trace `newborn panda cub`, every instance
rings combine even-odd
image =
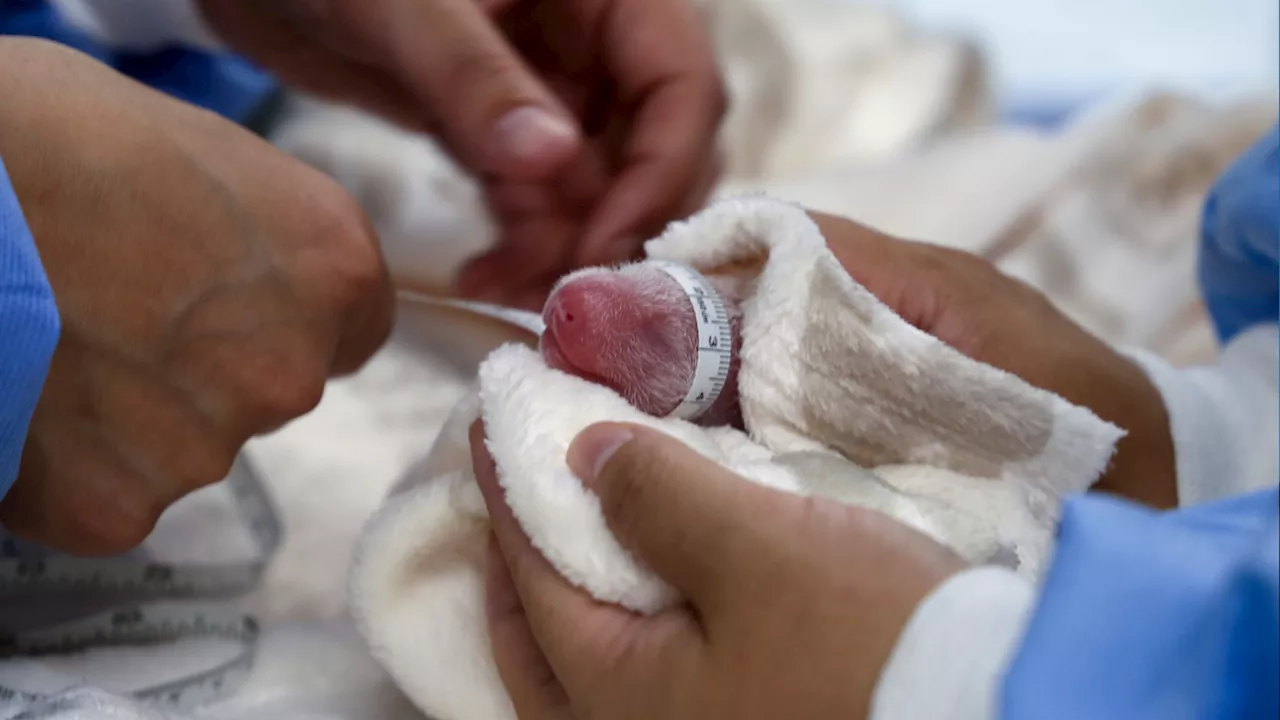
[[[698,354],[697,322],[692,304],[679,282],[650,261],[642,261],[614,269],[591,268],[574,272],[561,279],[549,296],[542,313],[546,328],[540,342],[540,352],[548,366],[611,388],[641,411],[661,418],[679,408],[693,380]],[[741,340],[741,304],[746,286],[734,278],[705,277],[726,305],[732,332],[731,359],[725,387],[713,404],[691,421],[703,426],[731,425],[742,428],[737,386]]]

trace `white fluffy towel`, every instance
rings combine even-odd
[[[493,351],[479,368],[476,390],[457,406],[431,451],[394,490],[365,529],[351,574],[351,605],[358,624],[373,651],[412,700],[437,720],[504,720],[516,717],[494,666],[484,617],[483,580],[489,520],[470,465],[466,431],[476,416],[482,417],[507,500],[532,542],[564,576],[600,600],[648,614],[679,601],[672,589],[634,560],[610,534],[595,496],[584,489],[565,464],[565,451],[578,432],[599,420],[640,423],[668,433],[749,480],[796,493],[822,495],[880,510],[931,534],[974,562],[1009,562],[1033,576],[1048,552],[1061,496],[1085,490],[1102,474],[1123,432],[1085,409],[964,356],[903,320],[845,273],[802,207],[754,196],[722,200],[645,245],[648,257],[683,262],[710,276],[718,272],[746,273],[755,280],[743,308],[743,344],[739,388],[747,432],[647,416],[612,391],[546,367],[534,349],[513,343]]]

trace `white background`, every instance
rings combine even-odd
[[[1246,91],[1275,90],[1280,76],[1280,3],[1276,0],[831,0],[835,2],[862,2],[900,8],[932,27],[963,30],[982,40],[992,61],[1003,103],[1010,108],[1070,104],[1102,93],[1121,92],[1154,85],[1187,90],[1218,98]]]

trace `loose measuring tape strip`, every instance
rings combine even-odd
[[[257,622],[228,603],[192,601],[229,600],[253,591],[283,535],[276,511],[248,460],[241,454],[224,483],[233,498],[239,519],[250,533],[258,550],[257,557],[243,563],[177,565],[124,558],[88,559],[34,552],[10,536],[0,536],[0,660],[56,654],[62,655],[112,647],[127,647],[192,640],[229,640],[240,646],[233,656],[196,672],[135,688],[127,694],[142,702],[173,707],[190,707],[225,696],[240,684],[255,664],[258,636]],[[86,593],[92,598],[123,598],[127,600],[84,615],[60,618],[36,628],[4,626],[20,603],[65,604]],[[31,703],[50,696],[0,684],[0,701],[23,700]]]
[[[540,314],[479,301],[473,301],[455,298],[429,295],[400,289],[397,293],[400,298],[439,306],[456,308],[479,315],[496,319],[521,328],[539,336],[545,332],[546,326]]]
[[[732,356],[732,329],[724,300],[704,276],[688,266],[664,260],[648,260],[647,262],[665,272],[679,284],[690,302],[696,319],[698,342],[694,374],[685,398],[669,416],[689,420],[695,419],[707,411],[719,397],[727,383]],[[457,308],[501,320],[526,329],[538,335],[546,331],[540,315],[481,302],[403,293],[418,301]]]
[[[663,260],[648,261],[678,282],[691,303],[696,321],[698,342],[695,369],[687,395],[669,417],[692,420],[705,413],[720,396],[727,382],[732,356],[732,330],[725,302],[706,278],[689,266]]]

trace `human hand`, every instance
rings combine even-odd
[[[143,540],[164,508],[188,492],[223,478],[245,440],[278,427],[317,405],[328,375],[353,371],[379,346],[389,330],[392,298],[375,237],[353,200],[331,180],[212,114],[157,93],[66,47],[36,40],[0,38],[0,149],[51,283],[63,329],[27,438],[16,483],[0,504],[0,518],[9,530],[37,542],[84,555],[124,551]]]
[[[473,466],[490,514],[494,537],[488,557],[487,614],[498,671],[522,720],[579,718],[701,720],[793,717],[846,719],[865,716],[883,667],[916,606],[933,589],[963,566],[963,561],[937,543],[879,513],[818,498],[795,496],[757,485],[735,475],[659,431],[607,422],[580,433],[567,454],[570,467],[599,498],[606,520],[620,543],[685,597],[687,603],[646,618],[596,601],[564,580],[532,546],[505,503],[478,421],[471,432]]]
[[[1129,432],[1119,443],[1113,462],[1094,488],[1130,498],[1161,509],[1177,506],[1176,474],[1169,420],[1162,396],[1139,367],[1062,314],[1041,293],[1022,282],[1005,275],[989,262],[969,253],[930,244],[899,240],[843,218],[810,212],[838,260],[851,276],[907,321],[972,358],[1014,374],[1030,384],[1055,393]]]
[[[702,204],[720,172],[714,140],[727,103],[709,39],[692,1],[679,0],[201,0],[205,16],[222,38],[290,83],[335,99],[359,104],[412,128],[436,131],[453,154],[485,183],[489,203],[502,228],[499,246],[464,268],[459,289],[465,294],[538,309],[555,279],[574,266],[613,264],[639,255],[642,241]]]

